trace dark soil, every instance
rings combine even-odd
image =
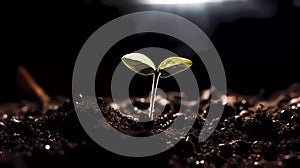
[[[228,94],[226,103],[222,100],[201,99],[201,101],[185,99],[180,105],[181,98],[179,93],[168,93],[166,99],[159,96],[157,102],[157,107],[166,106],[162,114],[158,115],[152,122],[138,122],[147,114],[143,112],[150,106],[147,98],[133,98],[132,101],[126,100],[116,106],[108,99],[98,98],[98,105],[89,104],[89,98],[83,97],[81,102],[75,102],[83,112],[87,108],[95,108],[95,117],[93,123],[97,126],[104,126],[111,130],[107,123],[124,134],[135,136],[149,136],[166,131],[167,136],[162,139],[166,147],[176,145],[169,150],[159,155],[146,158],[132,158],[124,157],[111,153],[100,147],[90,139],[81,126],[77,118],[72,102],[64,98],[57,98],[50,104],[42,104],[38,102],[23,102],[0,106],[0,167],[17,167],[95,167],[95,165],[106,165],[112,167],[122,166],[127,167],[173,167],[177,168],[186,167],[297,167],[300,163],[300,85],[294,85],[285,91],[277,93],[272,97],[267,99],[262,99],[257,96],[242,96],[235,94]],[[212,135],[204,142],[198,143],[199,134],[203,126],[207,113],[214,112],[208,110],[210,103],[216,103],[224,106],[224,111],[221,118],[213,120],[212,122],[220,121]],[[194,120],[192,113],[198,111],[194,125],[187,135],[183,135],[181,130],[167,129],[174,122],[178,120]],[[107,121],[98,121],[100,111],[105,117]],[[172,139],[181,138],[180,142],[172,145]],[[134,105],[134,110],[127,107],[130,103]],[[201,106],[197,109],[197,105]]]

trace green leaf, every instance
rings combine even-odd
[[[142,54],[138,53],[129,53],[131,54],[126,54],[126,55],[122,57],[122,62],[130,69],[139,74],[144,75],[149,75],[153,74],[156,68],[155,67],[154,63],[146,56]]]
[[[192,61],[188,59],[180,57],[170,57],[161,62],[161,63],[158,68],[158,69],[161,73],[161,76],[159,77],[165,78],[169,77],[183,71],[187,69],[191,66],[192,66]]]

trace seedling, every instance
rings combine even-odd
[[[192,64],[191,60],[185,58],[179,57],[170,57],[161,62],[157,69],[151,59],[144,55],[139,53],[131,53],[122,57],[122,62],[130,69],[138,74],[147,76],[149,75],[153,75],[153,80],[151,93],[150,100],[150,104],[149,111],[148,115],[151,121],[153,119],[154,105],[154,104],[159,78],[167,78],[185,70],[189,68]]]

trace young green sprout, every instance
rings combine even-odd
[[[189,68],[192,64],[192,62],[188,59],[180,57],[170,57],[161,62],[157,69],[151,59],[144,55],[139,53],[131,53],[122,57],[122,62],[130,69],[138,74],[147,76],[149,75],[153,75],[153,80],[151,93],[150,100],[150,104],[149,111],[148,115],[151,121],[153,119],[154,105],[154,104],[159,78],[167,78],[178,73],[183,71]]]

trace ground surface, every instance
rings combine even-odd
[[[206,100],[208,91],[203,92],[201,101],[180,98],[180,94],[175,92],[167,94],[167,98],[158,95],[156,108],[166,107],[160,115],[156,113],[156,119],[152,122],[138,122],[147,117],[146,110],[149,105],[148,99],[142,98],[135,98],[131,100],[125,100],[118,104],[114,104],[108,99],[98,98],[98,104],[89,104],[89,98],[82,97],[82,101],[76,103],[81,111],[90,108],[95,109],[95,119],[90,122],[96,126],[103,126],[109,129],[116,129],[125,134],[133,136],[151,136],[165,131],[165,135],[160,139],[166,148],[172,145],[176,145],[168,151],[155,157],[133,159],[115,155],[101,148],[88,137],[79,123],[72,102],[64,98],[55,98],[53,102],[47,105],[36,102],[22,102],[13,104],[3,105],[0,108],[0,167],[39,167],[43,164],[43,167],[79,167],[95,165],[95,161],[101,164],[109,164],[113,167],[121,164],[124,166],[141,167],[133,163],[144,164],[144,167],[151,167],[160,165],[178,168],[185,167],[297,167],[300,163],[300,85],[294,85],[288,89],[275,94],[271,98],[263,99],[258,96],[243,96],[229,93],[227,97],[219,100]],[[215,131],[206,141],[199,143],[198,140],[200,131],[210,131],[208,130],[201,130],[209,109],[210,103],[222,105],[225,109],[221,118],[217,118],[208,123],[220,121]],[[182,130],[168,127],[175,121],[192,121],[197,118],[187,136],[183,134]],[[101,111],[107,121],[98,120]],[[182,139],[177,145],[173,144],[178,138]],[[189,127],[183,124],[182,129]],[[179,100],[183,100],[180,107]],[[135,107],[130,107],[131,102]]]

